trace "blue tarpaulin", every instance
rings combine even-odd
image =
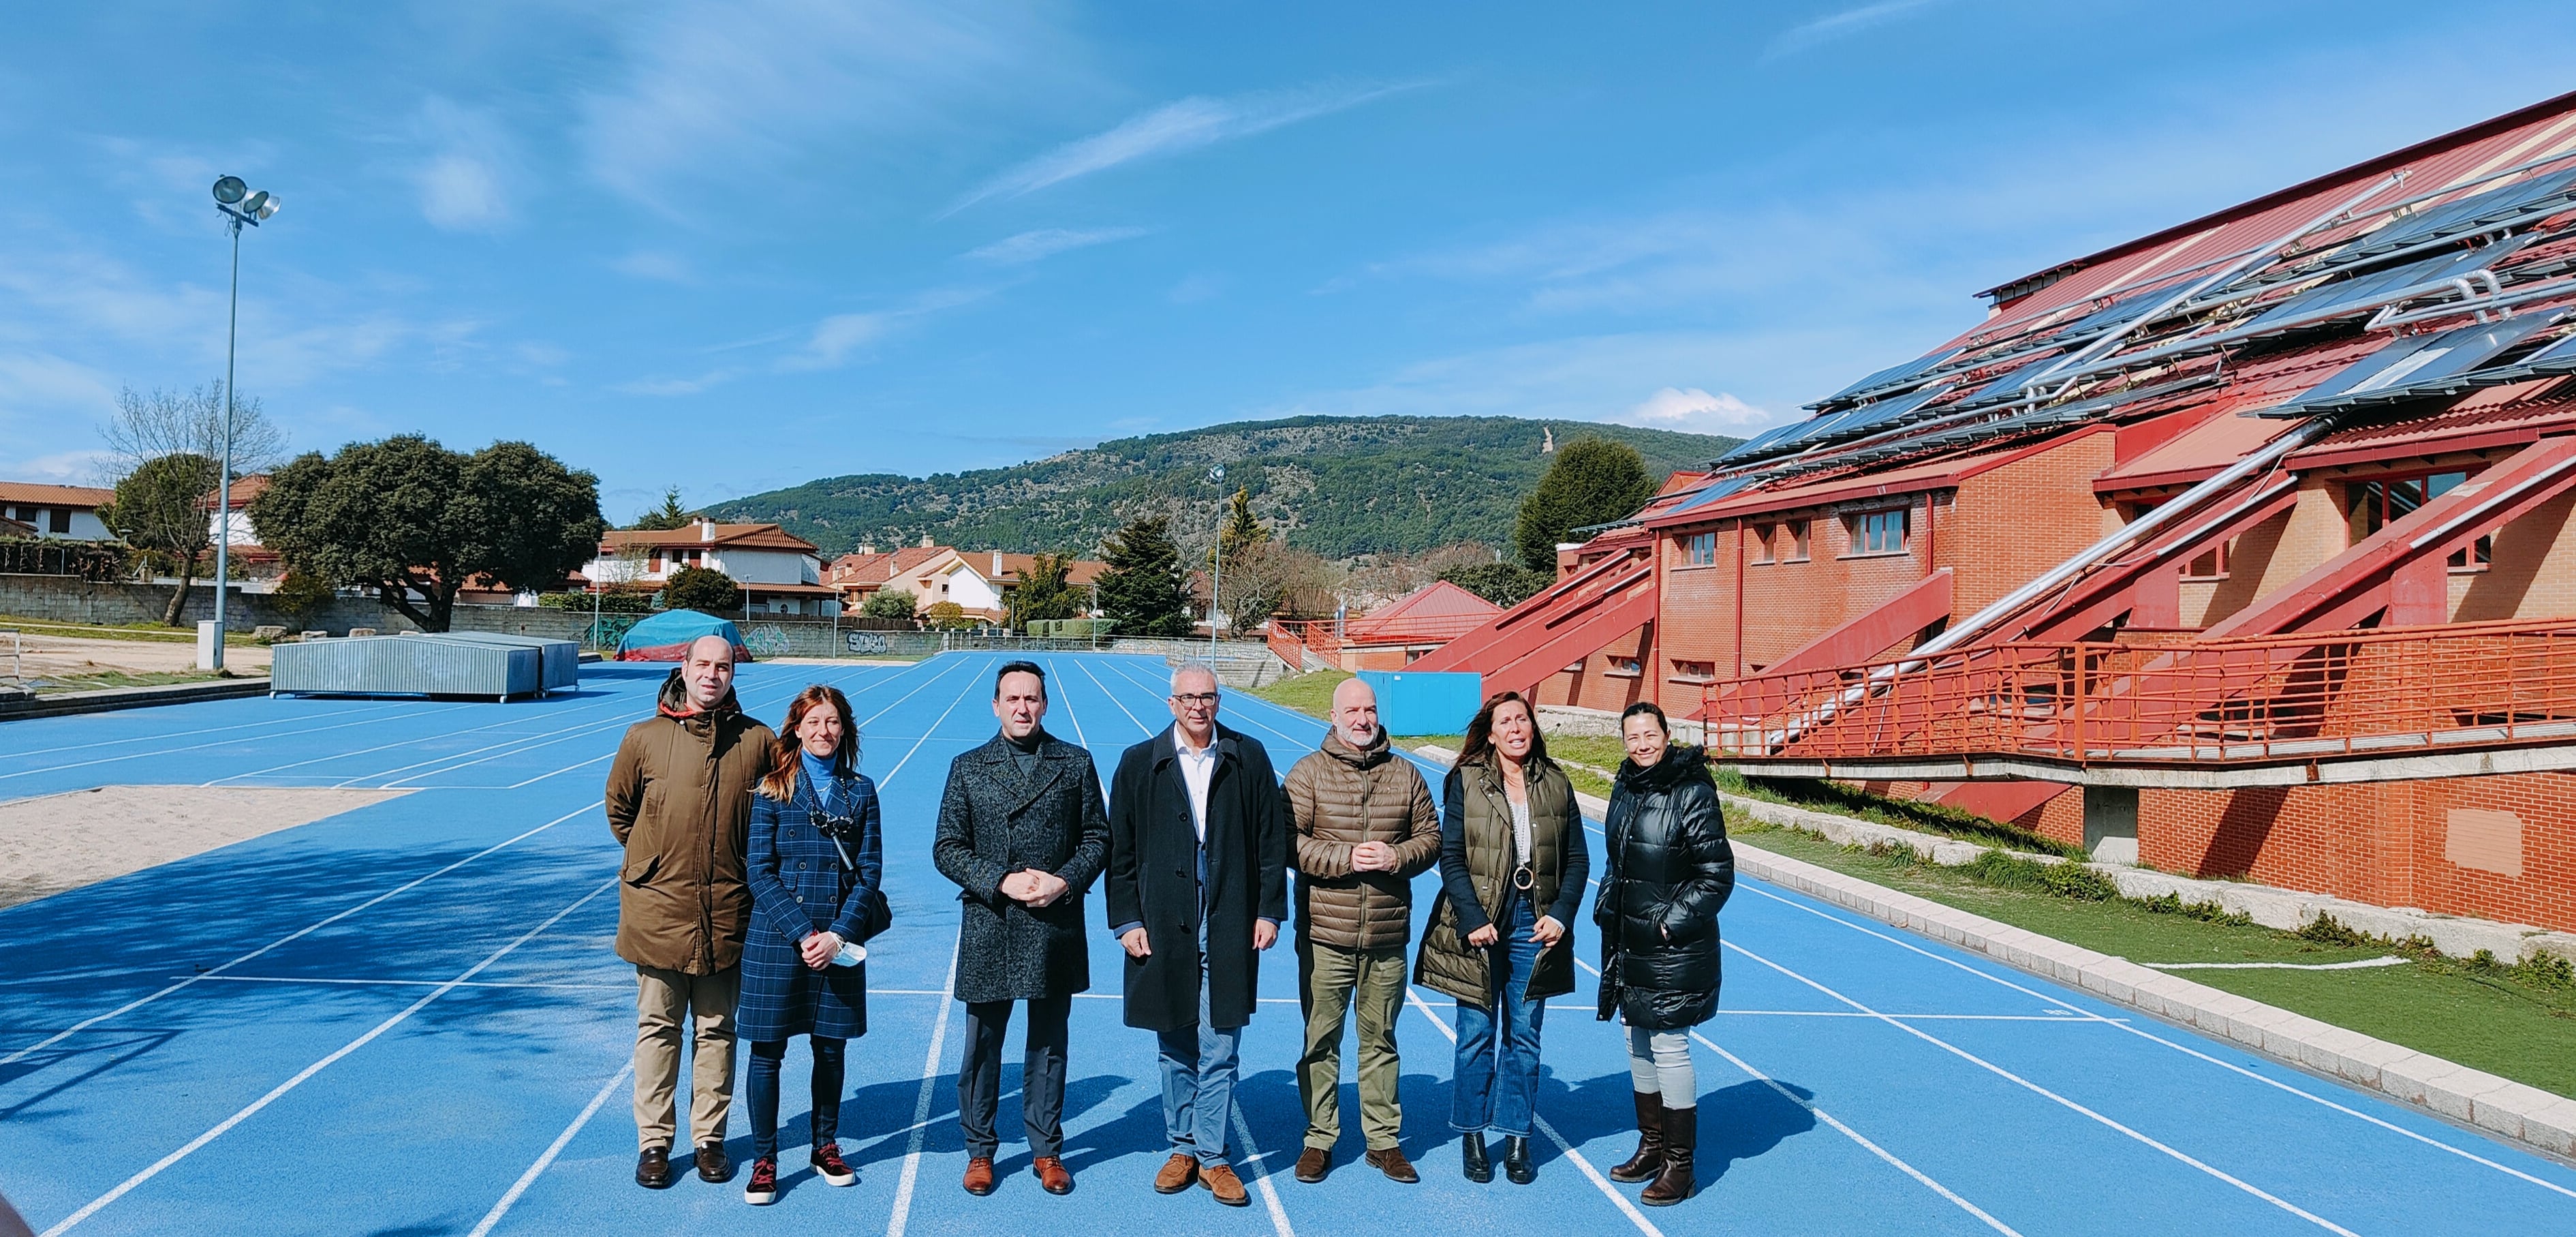
[[[693,610],[672,610],[650,616],[635,624],[620,641],[617,656],[619,661],[683,661],[690,643],[706,635],[721,636],[733,645],[735,662],[751,662],[753,658],[739,631],[732,622]]]

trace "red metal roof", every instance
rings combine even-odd
[[[2222,412],[2133,460],[2105,472],[2093,485],[2097,493],[2158,488],[2195,482],[2213,474],[2299,424],[2290,419],[2270,419]]]
[[[2567,432],[2576,422],[2576,381],[2553,379],[2493,388],[2473,394],[2439,415],[2341,430],[2290,456],[2289,465],[2303,469],[2341,466],[2438,453],[2484,450],[2530,443],[2548,433]]]
[[[93,508],[108,503],[113,497],[112,489],[39,483],[0,481],[0,502],[72,508]]]
[[[1709,505],[1648,518],[1652,527],[1669,527],[1883,496],[1918,493],[1943,488],[2088,433],[2108,431],[2109,424],[2096,423],[2016,446],[1950,454],[1934,460],[1881,471],[1840,472],[1805,484],[1777,490],[1750,490]]]
[[[812,543],[785,531],[776,523],[716,523],[710,537],[698,523],[674,530],[613,530],[603,534],[603,545],[609,552],[630,547],[705,547],[815,552],[817,547]]]
[[[1476,629],[1503,612],[1503,608],[1449,581],[1438,581],[1403,596],[1384,607],[1344,624],[1344,644],[1406,643],[1420,641],[1446,641]]]

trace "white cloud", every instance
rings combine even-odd
[[[424,219],[444,231],[489,231],[507,225],[514,215],[504,181],[515,174],[516,145],[491,114],[464,108],[447,99],[434,96],[425,102],[414,120],[415,135],[432,151],[411,169]]]
[[[1084,230],[1053,228],[1022,232],[973,250],[964,255],[968,259],[995,265],[1014,265],[1030,263],[1067,251],[1134,238],[1148,233],[1149,229],[1138,227],[1114,227]]]
[[[112,484],[115,476],[115,462],[108,452],[101,450],[76,450],[19,459],[0,456],[0,476],[11,480],[64,485],[103,486]]]
[[[1262,92],[1223,98],[1190,96],[1133,117],[1109,130],[1064,144],[1002,172],[958,202],[952,211],[992,197],[1013,197],[1141,159],[1175,154],[1250,136],[1348,108],[1430,83],[1411,82],[1365,86],[1321,86],[1292,91]]]
[[[657,397],[676,397],[698,394],[727,382],[740,374],[741,370],[726,368],[706,372],[693,378],[642,379],[613,385],[610,389],[623,394]]]
[[[1624,411],[1600,418],[1613,423],[1700,433],[1742,436],[1784,420],[1780,415],[1745,402],[1730,393],[1712,394],[1698,387],[1680,388],[1665,386]]]
[[[1790,55],[1827,43],[1852,36],[1943,0],[1879,0],[1874,3],[1836,12],[1793,27],[1774,37],[1766,46],[1762,59],[1767,61]]]
[[[886,0],[705,0],[672,5],[650,15],[622,15],[613,32],[626,45],[623,81],[582,99],[579,136],[591,175],[617,192],[677,217],[680,190],[702,190],[773,172],[791,161],[824,157],[848,161],[853,142],[964,132],[956,115],[994,98],[1037,91],[1075,71],[1084,57],[1078,42],[1057,30],[1054,6],[1013,0],[963,4]]]
[[[609,264],[612,269],[635,278],[674,283],[688,283],[694,280],[694,270],[686,260],[670,253],[653,251],[637,251],[612,260]]]
[[[781,371],[804,371],[840,368],[857,352],[879,341],[895,329],[932,315],[978,301],[990,294],[986,288],[944,288],[922,293],[903,305],[892,309],[831,315],[819,321],[802,348],[779,359],[775,367]]]

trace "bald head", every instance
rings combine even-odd
[[[1371,685],[1354,676],[1339,684],[1333,692],[1330,719],[1331,724],[1343,743],[1356,749],[1366,749],[1375,743],[1379,730],[1377,698]]]
[[[682,666],[682,675],[691,703],[700,710],[712,709],[731,692],[734,673],[734,645],[725,637],[710,634],[702,636],[691,642]]]

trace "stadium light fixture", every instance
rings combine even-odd
[[[234,390],[238,316],[239,238],[244,225],[255,227],[276,214],[281,204],[267,190],[252,191],[240,177],[225,175],[216,181],[211,190],[219,211],[227,218],[232,244],[232,263],[225,389],[218,485],[213,501],[217,554],[214,617],[216,636],[211,653],[211,668],[221,672],[224,666],[232,511],[230,500],[232,452],[237,407]]]

